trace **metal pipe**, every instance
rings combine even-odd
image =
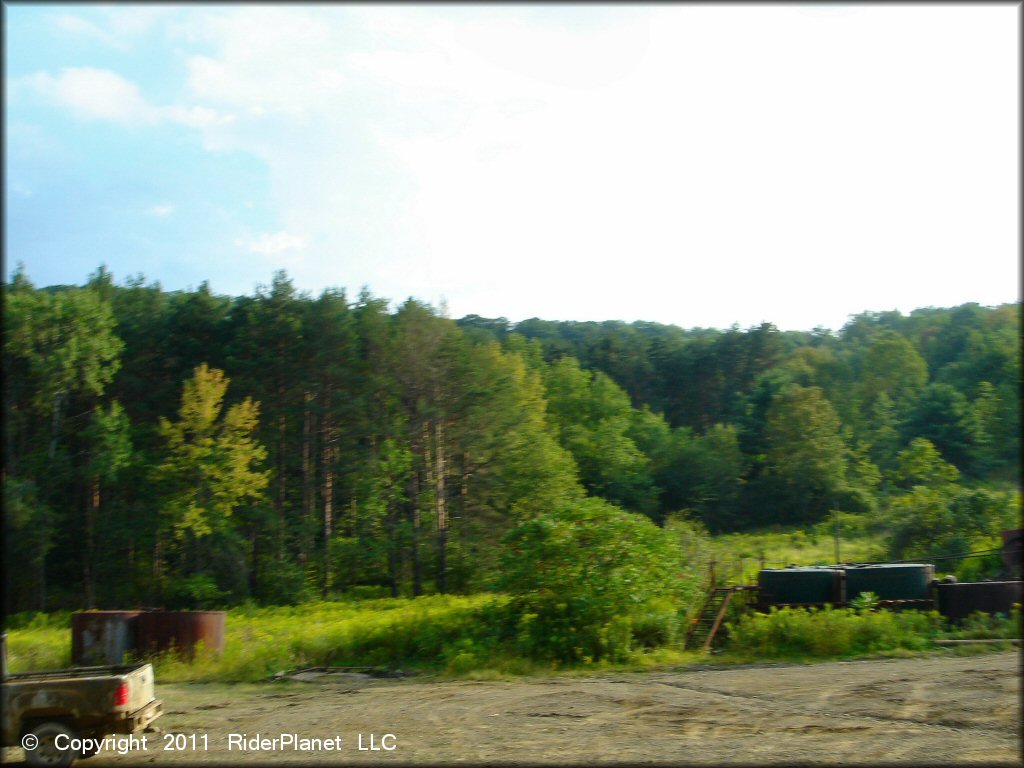
[[[937,639],[932,642],[936,645],[945,646],[949,646],[969,644],[985,644],[1008,643],[1019,645],[1021,644],[1021,639],[1015,638],[992,638],[990,639]]]

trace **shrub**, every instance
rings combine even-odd
[[[1008,616],[1004,614],[988,614],[980,612],[975,612],[961,622],[957,628],[949,633],[949,638],[960,639],[983,639],[1020,638],[1022,633],[1021,614],[1021,604],[1014,604]]]
[[[599,498],[590,498],[522,522],[506,536],[499,586],[513,597],[507,617],[518,650],[536,658],[565,663],[625,659],[633,645],[633,617],[641,617],[647,642],[651,640],[652,615],[664,613],[667,605],[673,613],[678,606],[680,582],[680,550],[672,535],[641,516],[621,510]]]
[[[849,606],[859,614],[875,610],[878,605],[878,595],[870,591],[866,591],[859,594],[849,602]]]
[[[164,593],[164,602],[173,609],[208,609],[220,607],[229,593],[219,589],[214,579],[206,574],[195,574],[190,576],[171,581]]]
[[[650,601],[644,608],[633,617],[632,626],[632,637],[637,645],[648,649],[672,644],[678,637],[680,626],[680,613],[674,602],[663,598],[657,598]]]
[[[279,605],[299,604],[312,598],[312,593],[303,569],[299,564],[267,557],[261,558],[257,571],[259,575],[259,586],[255,597],[264,604]]]
[[[927,647],[942,628],[942,618],[936,611],[922,612],[859,611],[852,609],[774,608],[767,614],[749,614],[729,625],[730,651],[745,655],[765,657],[792,657],[807,656],[832,657],[891,650],[899,648],[918,650]]]
[[[360,601],[374,599],[384,599],[390,597],[391,593],[389,586],[373,585],[357,585],[348,588],[343,594],[343,598],[347,600]]]

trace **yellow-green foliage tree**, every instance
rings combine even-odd
[[[162,490],[162,533],[173,532],[179,575],[191,577],[187,590],[194,599],[203,599],[216,590],[205,574],[207,549],[201,545],[205,538],[218,534],[230,541],[232,532],[229,521],[235,511],[245,503],[259,501],[268,481],[268,472],[258,469],[268,454],[254,437],[259,422],[259,404],[248,398],[228,409],[221,418],[224,398],[229,382],[223,372],[203,364],[195,369],[192,379],[185,382],[177,422],[161,419],[159,431],[168,449],[163,461],[156,466],[155,477]],[[157,536],[157,547],[161,546],[164,537]]]

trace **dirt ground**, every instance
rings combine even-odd
[[[808,665],[764,665],[671,672],[556,677],[512,682],[468,682],[366,679],[358,676],[241,686],[189,684],[157,685],[166,713],[157,722],[164,734],[150,734],[146,748],[119,755],[105,751],[85,765],[95,768],[113,764],[282,762],[521,763],[595,764],[603,762],[744,765],[818,763],[830,765],[998,763],[1021,766],[1020,657],[1016,651],[970,656],[837,662]],[[237,739],[269,738],[283,735],[330,740],[341,749],[326,751],[321,744],[305,744],[306,750],[278,745],[277,751],[240,749]],[[165,751],[176,740],[182,751]]]

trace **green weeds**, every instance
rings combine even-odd
[[[681,650],[670,603],[654,601],[630,620],[614,620],[601,629],[600,638],[609,650],[600,659],[586,657],[573,664],[542,658],[529,645],[532,633],[530,614],[516,616],[509,596],[485,594],[470,596],[447,596],[310,603],[289,607],[240,607],[228,613],[225,650],[219,656],[200,648],[190,661],[169,652],[152,659],[161,682],[256,682],[279,673],[312,666],[339,666],[400,668],[480,680],[498,680],[563,672],[587,673],[597,670],[636,671],[683,666],[707,659],[700,653]],[[1021,613],[1017,606],[1009,617],[978,614],[950,630],[937,612],[879,611],[866,604],[858,609],[774,609],[767,614],[743,614],[726,623],[727,645],[722,662],[735,663],[769,659],[824,659],[863,655],[910,656],[932,648],[935,638],[973,639],[1021,637]],[[63,668],[70,665],[70,636],[68,615],[20,616],[8,632],[8,665],[12,672]],[[974,645],[944,650],[956,654],[985,652]]]
[[[944,620],[936,611],[905,611],[901,612],[846,609],[787,608],[773,609],[767,614],[749,614],[728,625],[729,641],[728,654],[746,659],[763,658],[791,658],[814,657],[837,658],[901,650],[920,651],[930,648],[933,640],[943,634]]]
[[[830,518],[805,530],[770,530],[725,534],[714,537],[713,543],[719,574],[741,583],[755,583],[762,560],[768,569],[792,565],[834,564],[835,557],[834,521]],[[865,515],[840,513],[840,559],[845,562],[867,562],[884,560],[886,556],[886,539]]]
[[[270,678],[276,674],[312,666],[339,666],[396,668],[478,679],[505,679],[574,668],[569,665],[538,657],[518,644],[517,621],[524,621],[511,610],[510,599],[505,595],[482,594],[471,596],[428,596],[411,599],[377,599],[358,601],[317,602],[285,607],[241,606],[228,612],[224,652],[218,655],[199,647],[191,660],[170,652],[151,657],[161,682],[253,682]],[[68,617],[38,617],[23,620],[8,633],[9,668],[14,672],[63,668],[70,665],[70,634]],[[637,633],[636,648],[605,660],[585,660],[576,666],[587,669],[642,669],[679,663],[696,656],[659,644],[674,637],[665,624],[673,619],[667,606],[654,602],[649,613],[640,615],[633,631]],[[602,631],[609,648],[629,647],[628,623],[612,622]]]
[[[59,669],[70,665],[71,647],[71,635],[68,627],[41,623],[41,625],[29,625],[21,629],[9,631],[7,640],[8,670],[13,673],[34,670]]]
[[[442,669],[469,643],[473,649],[480,641],[473,636],[487,636],[487,611],[503,604],[507,599],[497,595],[433,596],[410,599],[378,599],[359,602],[319,602],[287,607],[250,608],[228,612],[225,649],[220,656],[199,652],[191,663],[169,653],[155,660],[158,675],[165,680],[253,681],[267,678],[277,673],[312,666],[378,666],[391,668]],[[461,670],[472,666],[465,657],[455,665]]]
[[[1001,639],[1022,638],[1022,620],[1020,604],[1015,604],[1012,608],[1009,616],[998,614],[975,613],[962,622],[952,631],[945,635],[950,639]]]

